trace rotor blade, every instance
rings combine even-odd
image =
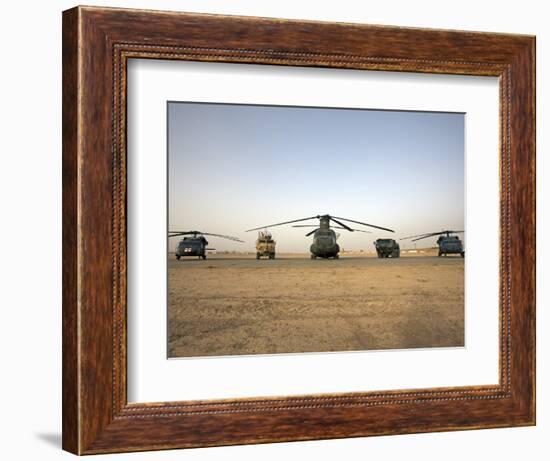
[[[352,231],[356,232],[371,233],[373,232],[371,231],[369,231],[357,229],[353,228]],[[346,228],[338,226],[331,226],[331,229],[342,229],[346,230]]]
[[[411,239],[419,237],[424,237],[428,236],[435,235],[434,233],[424,233],[426,234],[421,234],[410,236],[405,237],[398,239],[400,240]]]
[[[317,225],[295,225],[290,227],[297,228],[309,228],[313,227],[318,228],[320,227]],[[357,229],[353,229],[353,231],[358,232],[368,233],[372,233],[372,231],[369,231]],[[338,226],[331,226],[332,229],[345,229],[344,227]]]
[[[354,230],[343,223],[332,217],[329,217],[329,219],[335,222],[341,226],[342,226],[342,228],[347,230],[351,232],[355,231]]]
[[[266,226],[262,226],[255,228],[247,230],[245,231],[248,232],[263,229],[268,227],[272,227],[291,223],[304,221],[312,219],[318,219],[320,215],[310,217],[294,220],[279,223],[271,224]]]
[[[427,238],[432,237],[434,237],[441,234],[439,233],[433,233],[435,234],[430,234],[416,238],[412,240],[413,242],[416,241]]]
[[[245,242],[236,237],[218,234],[202,232],[201,234],[203,235],[207,235],[216,237],[223,238],[234,241],[242,243],[244,243]]]
[[[353,220],[345,218],[339,217],[332,217],[330,218],[334,218],[363,225],[387,231],[394,233],[395,231],[388,228],[383,227],[370,224]]]
[[[311,231],[306,234],[305,233],[306,237],[311,235],[315,233],[319,228],[315,229]]]
[[[399,240],[410,239],[415,239],[413,241],[425,238],[432,236],[447,234],[462,233],[465,231],[444,230],[444,231],[435,232],[423,234],[416,235],[402,238]]]
[[[372,231],[369,231],[357,229],[351,229],[355,232],[372,233]],[[346,228],[339,226],[331,226],[331,229],[346,229]]]
[[[465,231],[461,230],[459,231],[451,230],[443,230],[439,232],[435,232],[432,234],[449,234],[458,233],[462,233]]]
[[[224,238],[234,241],[243,243],[245,242],[241,240],[236,237],[217,234],[203,232],[197,231],[169,231],[169,236],[167,237],[175,237],[185,235],[208,235],[217,237]]]
[[[168,236],[170,239],[170,237],[174,237],[186,235],[196,235],[201,234],[198,232],[170,232]]]

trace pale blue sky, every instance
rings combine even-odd
[[[449,228],[464,229],[464,114],[442,113],[213,104],[172,102],[168,104],[169,208],[169,230],[197,230],[238,236],[247,242],[243,245],[212,238],[210,246],[222,250],[253,250],[256,232],[244,233],[249,228],[326,213],[395,229],[395,234],[372,229],[372,234],[341,232],[339,243],[345,249],[373,251],[372,241],[381,237],[397,238]],[[271,229],[278,244],[278,251],[307,252],[312,239],[303,235],[309,230],[282,226]],[[425,239],[420,246],[435,245],[435,239]],[[412,247],[411,243],[403,240],[404,247]],[[178,239],[171,239],[171,249]]]

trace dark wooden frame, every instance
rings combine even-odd
[[[530,425],[535,424],[535,37],[527,36],[343,24],[86,7],[79,7],[63,12],[63,449],[82,454],[421,432]],[[500,268],[500,380],[498,385],[253,399],[128,404],[126,398],[126,230],[125,226],[126,182],[126,65],[129,58],[185,60],[497,76],[500,82],[501,247]]]

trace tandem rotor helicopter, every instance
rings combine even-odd
[[[457,235],[450,235],[453,234],[463,233],[465,231],[444,230],[444,231],[422,234],[413,236],[405,237],[399,240],[410,239],[415,241],[431,237],[438,236],[437,243],[439,249],[437,253],[440,258],[442,255],[446,256],[449,254],[460,254],[464,259],[465,253],[462,242]]]
[[[297,225],[292,227],[314,227],[314,229],[304,235],[309,236],[313,235],[313,242],[310,247],[311,259],[321,258],[326,259],[331,258],[338,259],[340,248],[337,242],[338,236],[333,228],[346,230],[350,232],[371,232],[358,229],[353,229],[341,221],[349,222],[391,232],[395,232],[387,228],[345,218],[337,217],[325,214],[278,223],[258,227],[245,231],[249,232],[276,226],[295,223],[315,219],[319,219],[319,225]],[[330,223],[332,221],[338,225],[331,228]]]
[[[206,235],[214,237],[223,238],[233,241],[243,243],[245,242],[236,237],[198,231],[169,231],[169,238],[173,237],[184,236],[182,240],[177,244],[175,256],[177,260],[185,256],[197,256],[205,261],[206,257],[206,251],[216,250],[213,248],[206,248],[209,243],[204,236]]]

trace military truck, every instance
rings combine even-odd
[[[258,232],[258,237],[256,241],[256,259],[260,259],[263,255],[271,259],[275,259],[275,250],[276,242],[274,241],[270,232],[265,230]]]
[[[400,247],[398,243],[393,239],[377,239],[374,243],[377,252],[378,258],[386,258],[390,257],[392,258],[396,258],[400,257]]]

